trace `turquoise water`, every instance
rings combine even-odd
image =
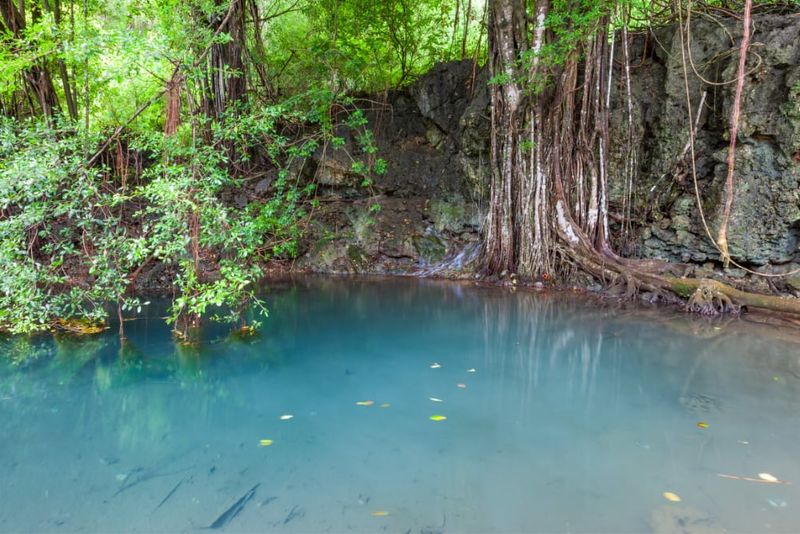
[[[175,346],[154,302],[146,318],[125,323],[130,341],[123,349],[113,334],[88,341],[0,340],[0,531],[190,532],[213,525],[224,531],[325,532],[398,532],[402,533],[548,531],[638,532],[799,531],[800,527],[800,352],[797,345],[737,320],[711,321],[661,311],[631,310],[585,303],[578,297],[526,293],[413,280],[375,281],[312,279],[274,285],[267,297],[271,312],[261,336],[246,342],[226,338],[223,328],[207,328],[201,347]],[[759,478],[760,472],[794,484],[770,483]],[[671,503],[663,493],[672,492],[682,500]]]

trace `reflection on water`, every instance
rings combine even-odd
[[[794,343],[772,340],[738,321],[710,321],[664,313],[588,304],[570,296],[523,293],[413,280],[367,281],[313,279],[275,285],[268,295],[271,314],[261,335],[247,340],[230,339],[223,327],[207,326],[200,346],[175,345],[155,304],[146,318],[126,324],[129,341],[122,345],[113,334],[88,340],[17,338],[0,340],[0,344],[0,531],[189,531],[213,525],[231,531],[343,532],[588,531],[640,532],[795,531],[800,527],[800,493],[797,484],[759,482],[759,472],[800,484],[796,445],[800,438],[800,352]],[[667,501],[664,492],[676,493],[680,502]]]

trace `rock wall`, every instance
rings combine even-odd
[[[352,133],[343,129],[339,134],[345,138],[345,150],[317,154],[312,169],[317,178],[320,206],[297,267],[329,273],[359,273],[402,274],[424,270],[447,260],[456,269],[465,258],[463,250],[476,250],[484,210],[489,136],[488,99],[485,74],[474,69],[471,61],[438,65],[428,74],[408,89],[357,101],[366,112],[378,149],[378,155],[389,163],[386,175],[377,176],[371,188],[361,187],[361,177],[351,172],[350,154],[357,153],[358,147]]]
[[[446,269],[457,270],[475,254],[487,198],[489,130],[487,75],[466,62],[439,65],[408,89],[373,98],[368,114],[381,156],[389,162],[389,170],[368,191],[360,187],[345,155],[328,154],[315,160],[321,206],[298,267],[318,271],[398,274],[423,271],[443,261]],[[689,264],[687,268],[707,277],[720,268],[719,255],[706,233],[700,218],[686,148],[689,124],[680,35],[675,25],[633,37],[629,52],[631,60],[631,94],[628,100],[622,47],[618,41],[613,84],[611,127],[615,144],[611,147],[610,208],[616,221],[624,220],[624,206],[632,206],[632,230],[616,246],[624,255],[662,259]],[[736,261],[754,269],[781,273],[800,265],[800,14],[755,14],[736,154],[735,195],[728,233],[731,254]],[[702,96],[706,94],[698,119],[695,148],[698,187],[711,234],[715,237],[722,211],[730,108],[732,103],[742,22],[696,15],[691,19],[691,62],[686,65],[692,112],[695,116]],[[629,154],[636,156],[629,196],[625,163]],[[800,276],[776,285],[778,289],[800,288]],[[347,136],[348,148],[356,150],[355,141]],[[381,209],[376,214],[368,208],[377,203]],[[629,122],[628,101],[634,112]]]
[[[639,160],[632,194],[635,218],[644,223],[629,242],[620,244],[626,254],[701,265],[698,269],[710,272],[719,267],[719,254],[705,231],[700,217],[686,145],[689,138],[689,117],[686,93],[687,80],[693,116],[697,114],[702,95],[706,95],[699,113],[695,147],[697,179],[703,210],[712,235],[716,237],[723,211],[729,124],[738,59],[738,44],[742,33],[740,21],[695,15],[690,21],[689,56],[686,61],[685,79],[679,30],[674,25],[637,38],[631,48],[633,125],[629,128],[624,72],[617,68],[612,119],[613,137],[621,141],[615,146],[612,170],[612,210],[623,207],[625,158],[631,148]],[[800,14],[756,14],[754,20],[735,156],[735,185],[733,206],[727,234],[732,258],[750,268],[773,272],[786,271],[798,260],[800,229],[800,34]],[[626,141],[630,131],[634,142],[630,146]],[[621,49],[617,58],[621,62],[623,58]]]

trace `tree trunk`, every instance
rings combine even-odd
[[[525,100],[521,83],[522,72],[518,66],[519,55],[528,49],[524,0],[491,0],[489,7],[489,30],[490,72],[494,82],[491,86],[491,174],[490,205],[487,220],[483,256],[483,272],[488,275],[499,275],[516,272],[517,262],[516,244],[519,234],[515,213],[519,212],[519,193],[521,184],[526,180],[522,163],[520,130],[525,118]]]
[[[212,16],[208,22],[212,29],[224,32],[230,36],[230,40],[225,43],[212,44],[209,55],[209,77],[208,90],[203,107],[209,117],[221,119],[231,103],[237,101],[245,94],[246,86],[244,73],[243,52],[245,45],[245,16],[243,4],[244,0],[231,0],[229,12]],[[217,6],[222,5],[221,0],[217,0]]]
[[[59,103],[45,59],[38,59],[22,73],[26,83],[32,91],[39,106],[39,111],[45,118],[50,119],[59,111]],[[17,39],[21,39],[26,26],[25,19],[12,0],[1,0],[0,5],[0,13],[2,17],[2,21],[8,31]],[[31,10],[32,20],[37,21],[41,15],[38,7],[34,5]],[[35,114],[37,110],[31,109],[31,113]],[[20,4],[24,10],[24,2]]]
[[[57,61],[58,69],[64,92],[64,98],[71,120],[78,121],[78,113],[77,102],[75,96],[76,93],[71,84],[67,68],[63,58],[59,57]],[[60,0],[53,0],[52,11],[54,19],[56,30],[60,30],[61,20],[61,4]],[[48,2],[44,0],[45,6],[49,11],[50,8]]]
[[[174,134],[180,124],[181,94],[181,89],[183,82],[183,76],[176,70],[171,78],[167,83],[165,111],[164,131],[165,135],[170,136]]]

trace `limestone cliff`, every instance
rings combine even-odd
[[[476,253],[487,196],[489,132],[487,76],[468,62],[442,64],[407,89],[369,98],[368,115],[382,157],[389,161],[389,170],[368,190],[358,187],[345,162],[330,156],[316,159],[322,207],[297,267],[326,272],[395,273],[425,272],[433,265],[444,264],[448,274],[459,270]],[[708,277],[720,269],[718,254],[701,223],[686,147],[689,123],[680,35],[675,25],[633,35],[629,46],[631,90],[628,98],[623,49],[618,40],[612,91],[612,153],[610,179],[610,205],[615,225],[626,223],[630,229],[615,246],[625,255],[669,260],[687,264],[687,270]],[[800,265],[800,16],[766,12],[755,15],[736,154],[735,193],[728,237],[733,258],[752,269],[783,273]],[[696,114],[701,101],[695,145],[698,190],[712,235],[716,235],[722,208],[728,125],[741,29],[739,20],[695,15],[691,21],[687,75],[692,114]],[[773,289],[790,290],[800,286],[800,276],[772,283]],[[750,279],[746,284],[766,289],[765,279]],[[633,172],[625,172],[629,154],[635,156]],[[378,213],[368,210],[375,202],[381,206]],[[745,276],[734,268],[728,274]]]

